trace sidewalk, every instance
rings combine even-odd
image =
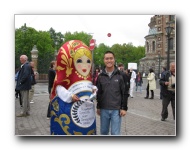
[[[128,104],[129,110],[128,108],[127,114],[122,120],[122,136],[164,136],[162,135],[176,136],[176,123],[172,115],[171,104],[168,108],[169,114],[167,121],[160,121],[161,117],[160,115],[162,106],[162,100],[159,100],[159,89],[155,89],[155,96],[154,100],[144,99],[145,93],[143,86],[143,91],[141,95],[139,92],[134,92],[134,98],[128,98]],[[22,136],[50,136],[50,120],[46,120],[46,116],[48,104],[48,98],[47,83],[39,83],[35,85],[34,103],[30,104],[31,108],[31,115],[27,117],[15,117],[15,135]],[[19,114],[20,110],[19,105],[19,99],[15,99],[15,115]],[[100,135],[100,121],[98,115],[96,119],[97,123],[97,135]]]

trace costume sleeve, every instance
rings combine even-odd
[[[58,95],[60,99],[67,103],[71,103],[72,101],[72,92],[70,92],[62,86],[60,85],[59,84],[56,88],[57,95]]]
[[[95,90],[97,93],[98,88],[94,85],[92,85],[92,90]]]

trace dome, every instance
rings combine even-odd
[[[154,27],[155,28],[150,28],[149,31],[148,35],[152,35],[157,33],[157,29]]]

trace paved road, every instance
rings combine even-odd
[[[168,119],[164,122],[160,121],[161,117],[160,115],[161,109],[161,105],[162,101],[159,98],[159,85],[157,85],[157,89],[155,91],[155,96],[154,100],[144,99],[145,93],[146,80],[144,80],[143,86],[143,90],[142,94],[139,92],[134,92],[134,98],[129,98],[128,103],[129,108],[126,117],[123,118],[122,123],[122,136],[164,136],[162,135],[176,136],[176,123],[173,119],[171,111],[171,105],[169,105],[169,114]],[[46,115],[48,103],[48,96],[47,83],[37,83],[35,86],[34,102],[31,106],[31,116],[24,118],[15,117],[15,135],[21,136],[26,135],[32,136],[39,135],[41,136],[50,135],[50,122],[46,119]],[[15,113],[18,114],[20,110],[19,105],[19,99],[15,99]],[[99,115],[97,117],[97,135],[100,135]]]

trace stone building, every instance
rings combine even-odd
[[[168,67],[167,66],[167,62],[168,48],[169,48],[169,58],[170,62],[175,61],[176,47],[176,35],[175,37],[176,29],[176,19],[175,15],[154,15],[154,16],[150,18],[150,23],[148,24],[149,28],[149,30],[148,35],[147,35],[144,37],[146,41],[145,42],[145,57],[141,59],[140,60],[139,67],[139,71],[143,73],[148,74],[149,70],[149,68],[153,68],[154,71],[157,76],[160,74],[162,66]],[[168,46],[168,42],[167,33],[165,29],[169,24],[173,29],[170,35],[169,42],[169,47]]]

